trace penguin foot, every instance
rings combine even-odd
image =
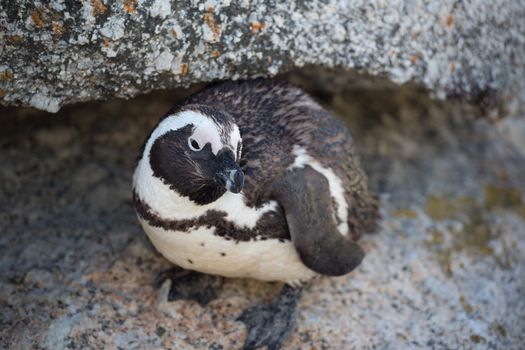
[[[211,301],[217,298],[216,290],[222,286],[223,282],[222,277],[203,274],[193,271],[183,269],[179,267],[173,267],[173,268],[160,272],[155,280],[154,285],[159,289],[168,279],[171,283],[170,289],[168,295],[168,301],[172,301],[184,299],[197,301],[201,306],[205,306]]]
[[[297,305],[303,288],[293,288],[289,286],[284,286],[277,298],[269,304],[255,306],[245,310],[237,319],[245,324],[248,331],[243,350],[251,350],[266,346],[268,350],[275,350],[279,349],[293,331],[297,314]]]

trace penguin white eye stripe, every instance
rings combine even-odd
[[[146,146],[145,151],[148,152],[156,139],[168,132],[174,130],[178,130],[188,125],[193,125],[193,132],[191,138],[196,140],[201,148],[206,144],[211,143],[212,151],[215,155],[223,146],[215,123],[207,117],[195,111],[183,111],[181,112],[170,116],[164,119],[157,127],[152,134]],[[189,141],[188,142],[188,147],[192,148]]]

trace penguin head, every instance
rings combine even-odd
[[[242,190],[244,182],[244,175],[238,164],[242,149],[242,142],[239,129],[232,117],[224,112],[200,105],[188,105],[170,114],[159,122],[146,142],[138,167],[144,162],[149,163],[141,165],[152,169],[145,175],[158,178],[173,191],[199,205],[208,204],[218,199],[227,191],[238,193]],[[145,172],[136,172],[140,175]]]

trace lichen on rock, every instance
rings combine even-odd
[[[116,97],[130,97],[150,91],[221,79],[238,79],[259,76],[270,76],[307,65],[331,67],[385,77],[398,84],[414,81],[432,91],[439,97],[452,96],[505,108],[504,113],[512,113],[517,101],[523,102],[525,68],[521,59],[525,48],[525,6],[522,0],[498,1],[471,0],[459,3],[451,0],[414,3],[404,0],[388,1],[312,1],[304,3],[283,3],[260,0],[251,3],[226,1],[127,0],[123,1],[91,0],[76,2],[18,1],[5,1],[0,4],[0,35],[3,40],[0,56],[0,102],[5,105],[29,106],[53,112],[70,103]]]

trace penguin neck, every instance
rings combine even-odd
[[[188,220],[195,219],[206,214],[210,210],[223,212],[227,214],[226,218],[240,227],[244,227],[253,228],[262,215],[277,208],[277,202],[273,201],[268,202],[259,208],[250,207],[246,205],[245,198],[243,193],[234,193],[227,191],[215,201],[208,204],[202,205],[197,204],[186,197],[181,195],[172,189],[159,178],[154,176],[151,168],[147,160],[143,158],[139,162],[135,171],[133,179],[133,189],[139,199],[147,204],[152,212],[165,220]]]

